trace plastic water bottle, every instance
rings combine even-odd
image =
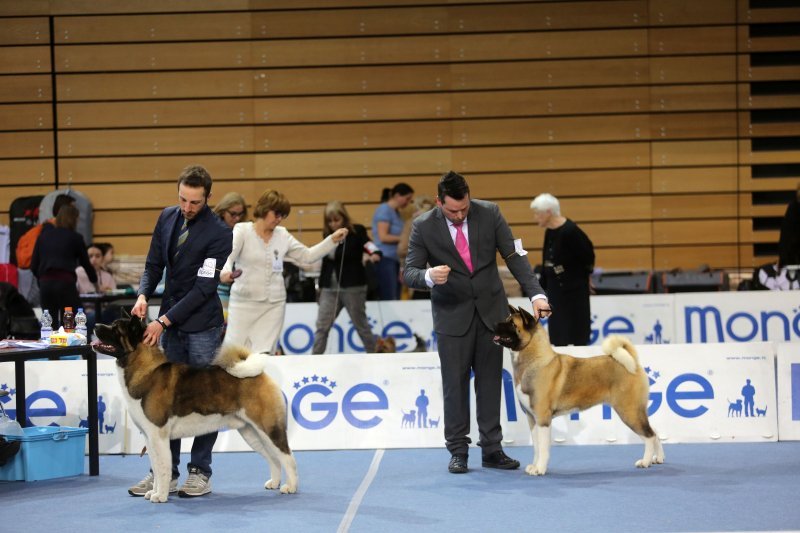
[[[62,321],[62,325],[64,332],[69,333],[73,333],[75,328],[75,319],[72,307],[66,307],[63,314]]]
[[[84,312],[82,308],[78,308],[77,314],[75,316],[75,333],[80,334],[87,338],[87,317]]]
[[[40,340],[43,342],[50,342],[50,336],[53,332],[52,325],[52,318],[47,309],[43,309],[41,320]]]

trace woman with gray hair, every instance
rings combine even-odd
[[[590,276],[594,268],[595,256],[592,242],[584,232],[573,221],[561,215],[559,199],[548,193],[544,193],[537,196],[530,204],[534,218],[539,226],[545,228],[541,274],[540,283],[545,290],[554,312],[548,319],[548,328],[551,343],[557,346],[576,345],[586,345],[590,344],[591,326],[590,303]]]

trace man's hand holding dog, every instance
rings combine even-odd
[[[164,316],[157,321],[154,321],[148,324],[143,336],[143,341],[146,345],[155,346],[158,342],[165,328],[161,323],[162,322],[168,326],[170,325],[169,319]],[[146,318],[147,312],[147,300],[142,294],[137,299],[136,303],[132,309],[131,314],[143,320]]]
[[[532,301],[533,311],[533,315],[538,319],[540,319],[548,317],[552,314],[552,310],[546,298],[538,298]]]
[[[430,277],[434,284],[439,285],[445,284],[447,282],[449,274],[451,270],[450,266],[444,265],[438,265],[440,266],[432,267],[429,271]]]

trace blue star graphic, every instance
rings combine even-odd
[[[653,375],[655,379],[658,379],[660,376],[660,372],[655,371]]]
[[[304,384],[310,383],[309,382],[309,378],[307,377],[303,377],[302,382]]]
[[[644,369],[647,374],[650,374],[651,370],[652,369],[648,366],[649,367],[645,367]]]
[[[299,389],[300,387],[300,383],[298,382],[294,382],[294,385],[293,385],[295,389]]]
[[[331,380],[329,384],[330,388],[332,389],[336,387],[336,382]]]
[[[317,382],[319,379],[319,378],[316,374],[314,375],[313,375],[311,379],[312,379],[313,382]]]
[[[322,377],[321,380],[322,383],[326,383],[328,382],[328,378],[326,377]]]

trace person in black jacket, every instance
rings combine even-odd
[[[559,201],[553,195],[545,193],[536,197],[530,205],[537,223],[540,227],[546,228],[543,249],[543,267],[540,281],[541,285],[546,291],[555,313],[549,318],[548,329],[551,343],[556,346],[565,346],[569,345],[582,346],[589,344],[591,333],[590,298],[590,277],[594,268],[595,254],[591,240],[574,222],[561,215]]]
[[[366,254],[369,261],[376,262],[381,259],[381,253],[370,240],[363,225],[353,224],[345,207],[341,202],[333,201],[327,204],[324,213],[324,225],[323,236],[326,237],[342,227],[349,230],[343,246],[339,246],[323,258],[319,284],[321,290],[319,300],[319,309],[312,353],[321,354],[325,352],[329,332],[341,309],[346,308],[355,328],[359,335],[367,353],[375,352],[376,338],[371,330],[366,313],[367,281],[363,260]]]
[[[779,238],[779,268],[794,265],[800,265],[800,186],[798,186],[798,190],[788,205],[781,223]]]
[[[95,270],[91,264],[83,238],[76,230],[79,214],[78,209],[72,205],[64,205],[59,211],[54,225],[44,224],[41,233],[36,241],[31,262],[31,270],[39,281],[42,309],[48,309],[54,321],[53,327],[56,331],[61,324],[61,318],[65,307],[72,307],[74,313],[82,305],[76,284],[77,278],[75,270],[77,266],[83,266],[90,281],[96,285],[98,280]]]

